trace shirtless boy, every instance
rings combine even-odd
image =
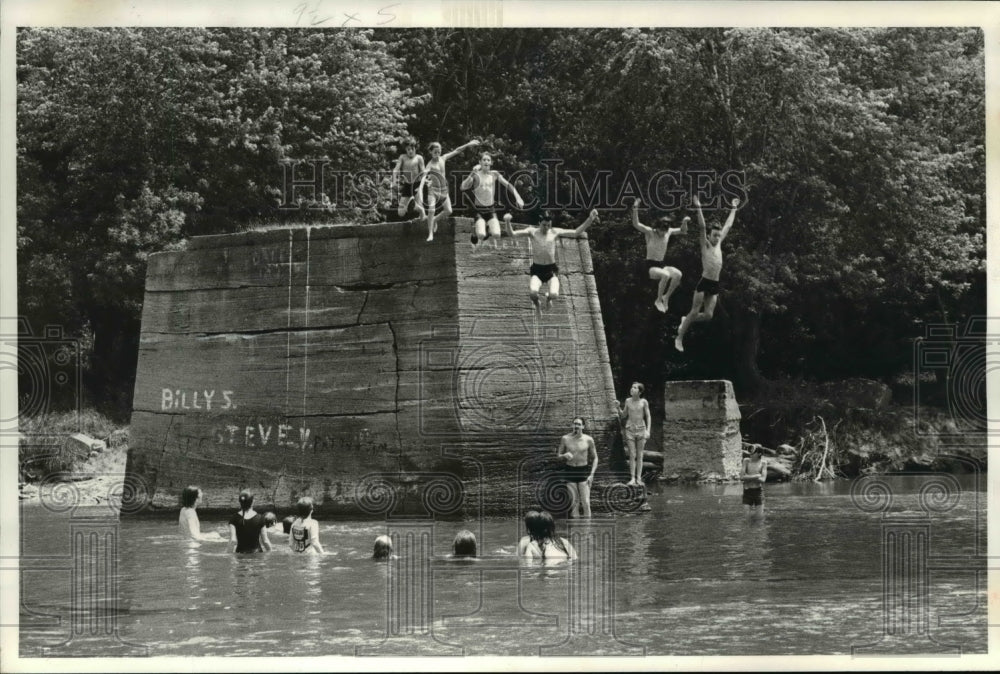
[[[580,517],[582,508],[582,517],[591,518],[590,493],[594,474],[597,468],[598,459],[595,442],[592,437],[584,433],[585,422],[581,416],[573,419],[573,431],[563,436],[557,451],[558,457],[566,462],[564,469],[571,500],[570,517]]]
[[[476,213],[476,218],[472,240],[473,248],[479,243],[493,236],[494,249],[498,247],[501,234],[495,208],[495,188],[498,183],[513,194],[518,208],[523,208],[524,202],[514,186],[505,179],[499,172],[491,170],[492,160],[490,153],[484,151],[480,158],[480,163],[474,166],[471,172],[461,185],[462,190],[472,189],[473,195],[473,203]]]
[[[434,142],[429,145],[428,150],[431,158],[426,165],[417,192],[417,200],[419,205],[425,183],[430,183],[427,194],[428,203],[426,211],[428,230],[428,242],[433,240],[438,221],[451,215],[452,211],[452,205],[448,191],[445,162],[450,158],[467,148],[479,145],[479,140],[473,140],[442,156],[442,148],[440,143]],[[441,212],[435,216],[434,212],[438,201],[442,204]]]
[[[660,312],[667,312],[670,297],[679,285],[683,274],[679,269],[663,264],[669,240],[673,234],[686,233],[690,217],[685,217],[680,228],[672,228],[673,218],[669,215],[656,219],[651,227],[641,224],[638,218],[638,210],[641,206],[641,200],[635,199],[632,211],[632,226],[644,235],[646,243],[646,258],[643,262],[642,273],[647,277],[658,282],[657,295],[654,305]]]
[[[574,229],[565,229],[552,226],[554,217],[550,211],[541,211],[537,217],[538,226],[513,231],[509,219],[505,217],[505,225],[510,236],[531,236],[532,262],[530,269],[529,293],[536,312],[541,315],[539,293],[543,284],[547,284],[546,301],[546,310],[550,307],[553,300],[558,297],[560,289],[555,243],[557,239],[563,237],[576,238],[582,235],[593,222],[598,221],[598,212],[594,208],[584,223]]]
[[[425,216],[419,199],[415,199],[415,190],[419,184],[419,180],[425,168],[423,156],[416,154],[416,139],[408,138],[405,145],[405,154],[400,155],[392,172],[392,186],[399,189],[398,216],[405,217],[411,201],[416,201],[417,209],[421,217]]]
[[[679,352],[684,352],[683,339],[692,323],[710,320],[713,316],[719,293],[719,281],[722,265],[722,257],[721,244],[733,226],[739,199],[734,198],[731,203],[732,208],[724,226],[714,225],[707,233],[706,226],[699,199],[695,194],[693,199],[700,231],[700,239],[703,273],[695,289],[691,309],[681,322],[675,342],[675,347]]]

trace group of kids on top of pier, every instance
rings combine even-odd
[[[180,496],[182,505],[178,522],[180,534],[191,541],[228,543],[233,553],[248,553],[269,552],[274,549],[270,536],[287,536],[289,550],[294,553],[327,554],[320,541],[319,523],[313,516],[314,507],[313,498],[301,497],[296,504],[296,515],[286,517],[279,525],[276,514],[272,511],[260,513],[253,509],[254,494],[244,489],[239,495],[240,510],[229,519],[229,539],[216,532],[202,533],[196,508],[202,503],[202,489],[192,485],[185,488]],[[554,518],[547,511],[529,510],[524,519],[527,534],[518,543],[518,556],[526,559],[545,560],[576,559],[576,552],[568,540],[557,535]],[[475,559],[479,556],[477,539],[471,531],[461,530],[455,535],[449,560]],[[372,559],[381,561],[395,558],[392,537],[381,534],[374,541]]]
[[[426,218],[428,233],[427,242],[433,241],[438,222],[453,213],[446,177],[446,161],[466,149],[480,145],[479,140],[473,140],[443,155],[440,143],[433,142],[427,147],[431,158],[425,165],[423,157],[416,153],[416,141],[411,139],[405,142],[405,154],[400,155],[392,171],[392,186],[399,192],[398,215],[403,218],[413,203],[421,218]],[[542,209],[534,214],[536,225],[514,231],[511,225],[512,217],[508,212],[503,218],[507,235],[513,237],[530,237],[532,260],[530,270],[529,295],[537,313],[542,311],[540,294],[545,285],[545,309],[549,308],[560,292],[555,241],[562,237],[577,238],[599,219],[597,209],[591,210],[588,218],[575,229],[562,228],[566,216]],[[691,309],[681,321],[674,342],[676,350],[684,352],[684,337],[693,323],[712,319],[718,298],[722,259],[721,244],[734,224],[739,199],[732,199],[730,212],[724,224],[706,225],[699,199],[696,193],[692,198],[699,227],[702,264],[702,276],[695,288]],[[679,227],[673,227],[674,218],[668,214],[656,219],[650,227],[639,222],[640,199],[635,199],[631,214],[633,227],[645,236],[647,254],[640,274],[658,283],[654,308],[663,313],[667,312],[670,299],[681,282],[681,271],[664,263],[670,236],[687,233],[690,217],[685,217]],[[524,208],[524,202],[517,189],[492,167],[492,156],[484,151],[470,173],[462,182],[461,190],[470,190],[476,217],[471,241],[474,249],[492,236],[495,249],[502,235],[496,211],[496,185],[502,185],[512,194],[518,208]],[[426,190],[426,206],[423,198]]]

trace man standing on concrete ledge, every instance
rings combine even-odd
[[[573,431],[563,436],[557,453],[558,457],[566,462],[564,472],[571,499],[570,517],[578,518],[582,516],[589,519],[591,515],[590,496],[591,488],[598,461],[595,442],[592,437],[584,433],[585,421],[581,416],[573,419]]]
[[[530,269],[529,293],[536,312],[541,315],[541,308],[539,294],[542,285],[547,283],[546,302],[546,310],[550,307],[553,300],[558,297],[560,289],[555,243],[559,237],[579,238],[593,222],[598,221],[598,212],[594,208],[585,222],[573,230],[553,226],[554,216],[552,212],[547,210],[540,210],[536,217],[537,227],[530,227],[514,232],[510,224],[510,220],[505,218],[505,225],[510,236],[531,236],[532,263]]]

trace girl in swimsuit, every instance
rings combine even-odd
[[[630,397],[624,400],[620,409],[620,415],[625,424],[625,438],[630,470],[630,478],[629,485],[644,485],[642,478],[643,454],[645,444],[650,436],[651,418],[648,401],[641,397],[644,390],[644,384],[635,381],[630,387]]]
[[[271,550],[271,545],[267,535],[264,517],[253,509],[254,495],[248,490],[242,490],[239,496],[240,510],[229,521],[230,535],[230,542],[233,547],[233,552],[242,553],[251,553]]]

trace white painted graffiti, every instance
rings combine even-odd
[[[233,390],[221,390],[221,396],[217,397],[217,390],[188,391],[179,389],[161,388],[161,410],[165,411],[179,409],[212,411],[213,407],[218,410],[225,410],[236,409],[236,404],[232,401]]]

